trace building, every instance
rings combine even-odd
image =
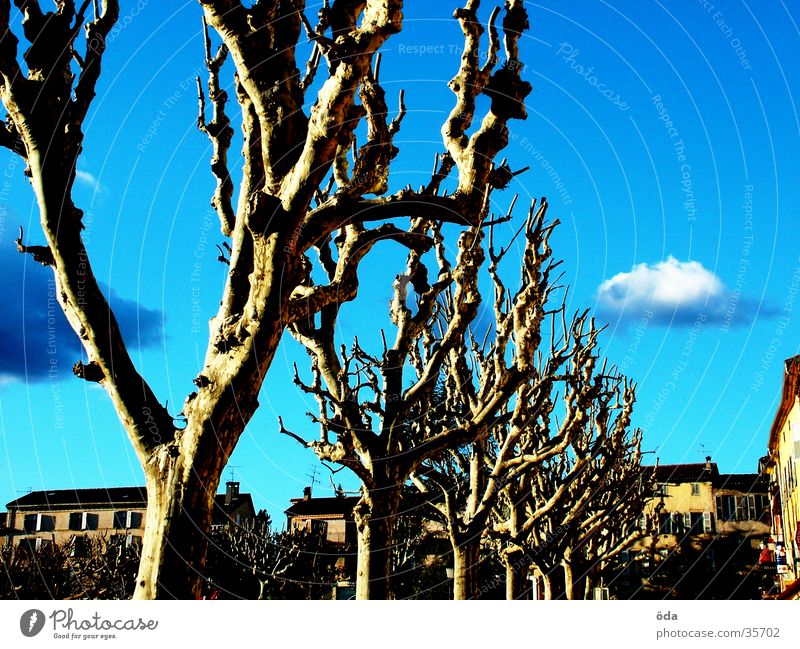
[[[147,495],[144,487],[114,487],[31,492],[7,504],[6,524],[0,542],[37,548],[53,543],[61,545],[75,537],[78,548],[86,537],[125,535],[127,544],[140,544],[143,536]],[[250,494],[239,494],[239,482],[227,482],[226,493],[216,495],[213,522],[217,525],[230,521],[238,523],[255,515]]]
[[[761,461],[770,477],[770,492],[772,499],[771,520],[773,542],[770,547],[774,555],[775,570],[782,599],[796,599],[800,597],[800,493],[798,489],[798,461],[800,457],[800,405],[798,401],[800,382],[800,355],[786,360],[781,398],[775,418],[771,427],[768,443],[768,455]]]
[[[302,498],[291,498],[291,505],[285,512],[287,519],[287,531],[293,532],[304,531],[312,531],[321,533],[326,541],[342,546],[350,544],[354,547],[356,542],[356,530],[353,511],[360,498],[359,496],[340,496],[321,498],[311,498],[311,487],[306,487]]]
[[[770,507],[768,478],[762,474],[721,474],[709,456],[704,463],[666,465],[654,467],[657,494],[649,503],[642,526],[646,534],[621,554],[606,583],[610,593],[620,599],[676,598],[684,599],[758,599],[773,588],[773,580],[760,564],[770,533]]]

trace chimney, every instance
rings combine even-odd
[[[240,483],[238,482],[230,481],[226,483],[225,505],[229,507],[234,500],[238,499],[239,495],[239,489]]]
[[[711,456],[706,456],[705,460],[706,458],[705,470],[709,472],[709,474],[712,470]]]
[[[312,487],[308,486],[304,487],[303,494],[303,500],[307,500],[311,499]]]

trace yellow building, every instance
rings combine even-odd
[[[771,479],[772,513],[772,527],[775,561],[783,598],[798,598],[800,587],[800,553],[798,547],[800,543],[800,493],[798,489],[798,478],[797,463],[800,458],[800,405],[798,401],[800,381],[800,355],[786,360],[781,400],[771,429],[768,445],[768,455],[764,460]]]
[[[609,580],[612,592],[621,599],[675,598],[686,599],[757,599],[772,588],[771,578],[759,566],[761,546],[766,543],[770,532],[768,482],[763,474],[721,474],[709,456],[704,463],[661,465],[653,469],[658,494],[649,501],[642,527],[645,535],[632,544],[622,556],[621,572]]]
[[[144,487],[113,487],[104,488],[34,491],[8,503],[6,517],[0,519],[0,543],[37,549],[50,544],[63,545],[75,537],[75,553],[86,547],[85,539],[92,537],[124,536],[127,545],[139,545],[143,536],[146,505],[146,491]],[[216,494],[212,521],[216,526],[231,522],[238,523],[255,516],[250,493],[239,494],[239,482],[227,482],[225,494]]]

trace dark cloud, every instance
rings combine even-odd
[[[67,322],[56,299],[56,290],[51,270],[36,263],[28,256],[17,253],[12,247],[0,251],[0,275],[4,283],[0,303],[3,313],[0,319],[0,380],[4,382],[19,380],[24,381],[37,381],[49,377],[60,380],[72,376],[71,368],[75,361],[84,357],[79,340]],[[130,345],[145,348],[160,344],[163,340],[163,318],[161,312],[144,308],[134,301],[125,299],[103,286],[103,290],[111,304],[126,340]]]

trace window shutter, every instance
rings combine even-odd
[[[712,516],[710,512],[703,512],[703,531],[707,533],[711,533],[713,531],[712,526]]]
[[[683,514],[683,522],[684,530],[687,532],[691,532],[691,513],[687,512]]]

